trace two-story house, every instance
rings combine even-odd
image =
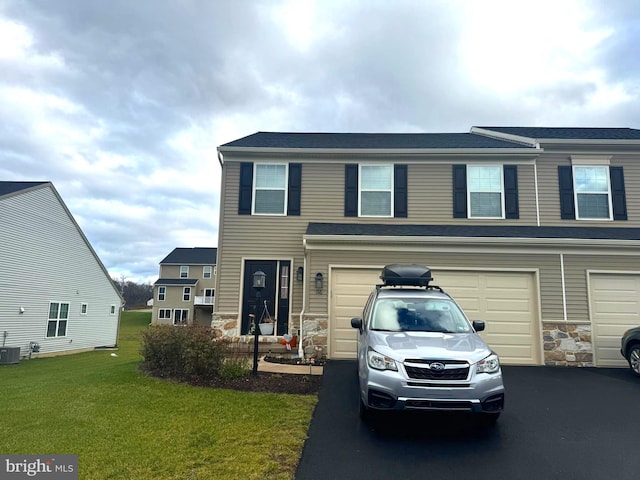
[[[215,284],[217,264],[217,248],[176,248],[160,262],[159,273],[159,278],[154,284],[154,298],[152,310],[152,324],[164,324],[185,325],[193,322],[207,326],[211,326],[212,313],[215,302]]]
[[[356,333],[350,326],[350,318],[359,315],[385,263],[417,263],[431,266],[436,283],[453,295],[472,319],[487,321],[487,330],[481,334],[507,364],[623,365],[618,342],[623,330],[640,323],[640,130],[621,128],[565,128],[473,127],[469,133],[417,134],[290,133],[259,132],[218,147],[222,173],[221,206],[218,249],[221,258],[213,325],[227,336],[246,335],[255,301],[252,278],[257,269],[268,275],[260,301],[266,300],[277,320],[276,336],[286,332],[301,336],[306,353],[321,345],[329,358],[354,358]]]

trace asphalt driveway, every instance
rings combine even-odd
[[[526,367],[503,367],[506,395],[506,409],[495,427],[487,429],[465,417],[436,414],[393,415],[372,427],[359,420],[356,367],[353,361],[331,361],[325,367],[322,388],[295,480],[347,480],[481,479],[591,480],[640,478],[640,381],[626,369],[602,369]]]

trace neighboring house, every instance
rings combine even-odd
[[[124,301],[107,271],[51,182],[14,182],[0,181],[0,333],[3,344],[8,347],[19,347],[21,356],[28,355],[31,341],[40,345],[39,355],[67,353],[117,344],[120,313]]]
[[[159,278],[154,284],[154,297],[152,313],[152,324],[164,324],[185,325],[193,322],[207,326],[211,325],[213,308],[215,301],[215,286],[217,255],[217,248],[176,248],[160,262]]]
[[[431,266],[436,283],[452,294],[472,319],[485,320],[488,328],[482,335],[507,364],[597,365],[606,366],[623,365],[618,342],[625,329],[640,324],[640,130],[621,128],[567,128],[473,127],[469,133],[419,134],[282,133],[259,132],[218,147],[222,173],[218,284],[213,326],[228,336],[246,334],[255,299],[251,276],[258,268],[268,275],[262,295],[278,320],[277,333],[301,334],[306,354],[320,345],[330,358],[353,358],[356,353],[356,333],[350,326],[350,319],[359,315],[385,263],[417,263]]]

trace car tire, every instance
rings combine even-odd
[[[630,368],[635,375],[640,376],[640,344],[636,343],[637,344],[631,345],[628,349],[627,354],[627,358]]]

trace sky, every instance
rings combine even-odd
[[[0,0],[0,181],[51,181],[112,276],[142,283],[156,281],[160,261],[176,247],[217,247],[221,172],[216,147],[258,131],[325,132],[468,132],[472,126],[640,127],[640,0],[415,0],[253,0]]]

